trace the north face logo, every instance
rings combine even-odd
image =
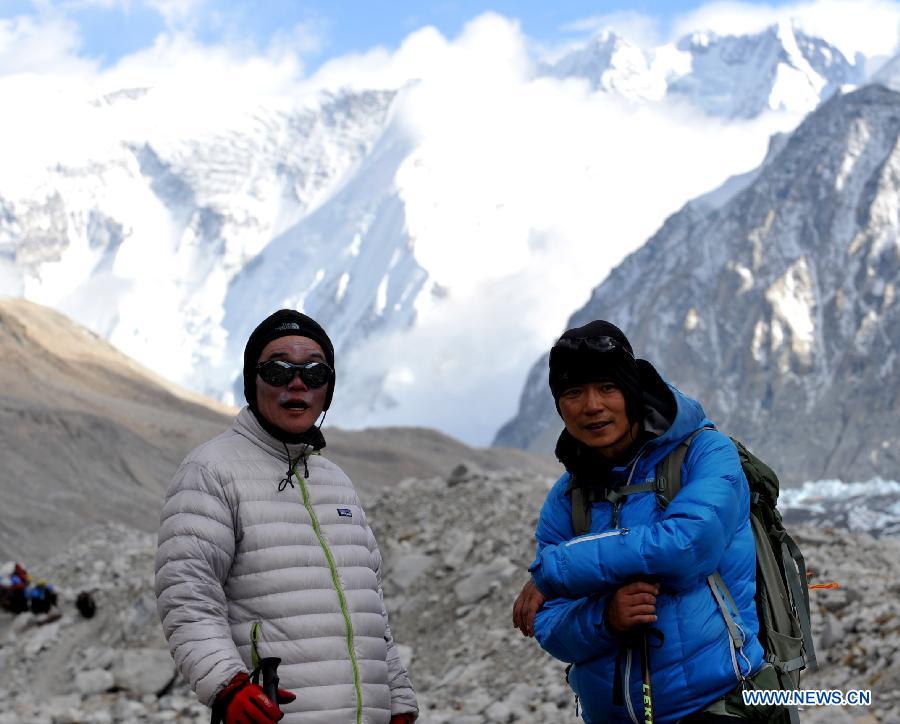
[[[343,508],[339,508],[338,507],[337,512],[340,517],[351,517],[352,519],[352,511],[349,509]]]
[[[299,324],[295,322],[285,322],[275,328],[275,331],[296,330],[300,330],[301,328]]]

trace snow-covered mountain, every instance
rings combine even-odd
[[[20,123],[21,143],[3,139],[4,165],[0,169],[0,295],[23,297],[61,310],[163,376],[229,403],[241,404],[240,352],[252,327],[269,312],[284,305],[298,308],[323,321],[338,349],[342,395],[331,418],[346,427],[384,422],[377,416],[393,408],[391,424],[431,424],[481,444],[513,407],[519,378],[547,335],[596,283],[588,270],[608,267],[625,253],[595,241],[608,232],[603,223],[647,224],[626,247],[631,250],[669,212],[691,196],[684,184],[647,185],[636,170],[652,164],[682,165],[666,141],[658,154],[640,136],[670,121],[630,115],[602,94],[586,94],[542,76],[511,79],[508,66],[488,68],[490,80],[469,97],[456,77],[380,86],[380,90],[305,91],[295,97],[217,98],[198,104],[168,88],[130,88],[84,101],[69,93],[47,107],[65,121],[31,137]],[[772,107],[806,112],[835,86],[858,78],[860,59],[851,64],[825,42],[781,26],[761,35],[736,38],[693,37],[647,54],[608,34],[606,60],[596,66],[603,85],[630,99],[688,97],[701,108],[728,117],[722,128]],[[511,317],[507,307],[532,311],[507,327],[501,363],[477,366],[478,384],[464,360],[481,351],[472,339]],[[595,124],[612,122],[614,113],[635,138],[610,150]],[[566,274],[562,257],[589,244],[591,258],[576,281]],[[467,396],[459,411],[478,403],[492,408],[477,417],[448,412],[447,395]],[[615,193],[653,195],[635,221]],[[517,121],[555,104],[574,111],[535,119],[522,133]],[[556,64],[552,73],[569,77],[582,72],[574,59]],[[815,92],[799,92],[786,79],[802,76]],[[730,156],[696,161],[697,168],[728,164]],[[767,126],[759,123],[742,138],[764,139]],[[695,126],[693,116],[677,131],[679,150],[686,147],[684,125]],[[568,286],[548,300],[541,286]],[[633,145],[638,161],[615,160]],[[401,357],[435,357],[412,367]],[[779,92],[793,102],[772,105]],[[453,413],[456,417],[453,430],[443,423]],[[439,407],[444,418],[425,418]],[[431,391],[425,402],[409,402]],[[582,55],[597,54],[594,43]]]
[[[341,347],[350,328],[366,330],[381,324],[410,324],[412,304],[426,277],[413,258],[403,231],[403,215],[391,177],[411,149],[402,132],[391,126],[392,91],[321,95],[297,104],[275,103],[238,110],[220,128],[153,127],[148,119],[165,111],[164,92],[135,89],[99,99],[82,110],[88,140],[109,131],[102,153],[51,165],[31,186],[15,179],[0,185],[0,292],[49,304],[71,315],[162,374],[200,391],[228,400],[242,343],[255,323],[278,306],[296,306],[322,317]]]
[[[674,214],[645,246],[628,257],[593,293],[587,304],[572,315],[569,327],[600,317],[616,322],[629,336],[639,356],[652,360],[666,377],[700,400],[721,428],[742,439],[774,465],[789,483],[824,479],[859,480],[896,477],[900,439],[900,367],[897,363],[900,321],[897,291],[900,279],[900,94],[880,86],[869,86],[850,94],[834,96],[806,119],[790,137],[776,139],[764,164],[755,172]],[[517,414],[497,435],[497,444],[550,450],[561,426],[546,384],[546,354],[531,370]]]
[[[788,22],[781,22],[753,35],[719,36],[710,32],[696,32],[675,42],[644,50],[612,31],[604,31],[584,47],[575,50],[541,69],[545,75],[561,78],[586,78],[593,88],[616,94],[634,101],[657,101],[667,98],[684,100],[710,115],[728,118],[752,118],[767,110],[809,111],[843,85],[860,83],[864,78],[864,58],[859,56],[850,61],[835,47],[820,38],[809,36]]]

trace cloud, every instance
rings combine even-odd
[[[81,40],[77,25],[59,14],[44,18],[25,15],[6,19],[0,18],[0,77],[23,73],[36,74],[53,74],[67,76],[82,76],[93,72],[95,64],[78,56]]]
[[[819,0],[815,2],[789,4],[777,7],[736,2],[720,2],[708,4],[678,18],[673,25],[673,36],[677,38],[696,30],[709,30],[721,35],[757,32],[779,21],[792,21],[807,33],[824,38],[834,45],[852,62],[857,51],[869,56],[891,55],[896,51],[900,29],[900,4],[886,0]]]
[[[181,89],[200,98],[222,98],[242,99],[246,104],[267,96],[289,95],[303,76],[303,62],[293,48],[282,43],[261,53],[248,46],[223,44],[209,46],[199,42],[189,34],[166,34],[159,35],[151,47],[125,57],[97,77],[96,81],[108,92],[118,88],[151,87],[167,92]]]
[[[125,56],[108,67],[82,57],[82,42],[76,21],[62,14],[62,5],[49,8],[39,7],[39,14],[0,20],[0,92],[7,107],[17,109],[0,119],[0,194],[21,194],[46,182],[46,169],[58,164],[84,166],[93,158],[108,159],[111,145],[126,141],[145,142],[147,138],[178,140],[208,137],[222,131],[240,129],[261,105],[270,104],[285,108],[303,100],[298,88],[304,79],[304,64],[298,46],[309,48],[310,38],[297,40],[302,30],[295,28],[260,50],[255,44],[225,39],[213,45],[201,42],[189,31],[170,31],[159,34],[149,47]],[[94,104],[112,94],[129,89],[154,89],[150,97],[140,106],[120,103],[115,112],[99,113]]]
[[[194,22],[199,18],[204,10],[209,10],[209,0],[143,0],[144,4],[156,10],[162,17],[170,29],[182,29]]]
[[[456,39],[449,41],[434,26],[427,26],[410,33],[395,52],[379,46],[361,54],[352,54],[326,61],[309,81],[309,88],[398,88],[412,81],[427,78],[430,83],[465,84],[474,76],[484,73],[486,81],[502,83],[520,75],[532,67],[528,54],[526,42],[517,22],[489,12],[468,23]]]
[[[301,57],[317,55],[326,49],[329,30],[329,23],[322,18],[315,17],[308,20],[297,23],[287,29],[281,29],[275,32],[270,39],[268,49],[268,54],[290,53]]]
[[[645,242],[682,203],[719,185],[727,176],[754,168],[763,158],[771,132],[792,128],[800,117],[774,114],[752,122],[725,123],[673,105],[639,107],[590,89],[586,82],[536,78],[527,57],[527,39],[516,24],[490,14],[471,22],[459,37],[448,40],[434,30],[420,31],[393,54],[382,51],[367,56],[364,69],[346,59],[324,67],[313,81],[346,82],[355,85],[398,81],[416,72],[419,82],[407,87],[398,110],[420,141],[396,177],[417,259],[448,292],[443,299],[422,304],[415,329],[370,339],[345,365],[385,376],[396,407],[373,414],[353,406],[352,394],[335,402],[334,420],[341,425],[429,424],[473,443],[487,444],[500,425],[513,414],[528,368],[562,330],[566,321],[617,263]]]
[[[659,44],[663,39],[660,17],[629,10],[592,16],[574,21],[562,26],[561,30],[565,32],[594,35],[603,30],[611,30],[632,42],[643,47],[649,47]]]
[[[201,17],[203,11],[212,12],[213,8],[208,0],[33,0],[34,5],[41,15],[54,13],[72,15],[85,10],[99,10],[128,12],[139,6],[149,8],[158,13],[170,29],[184,29],[186,25]]]

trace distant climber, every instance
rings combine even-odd
[[[0,607],[12,613],[21,613],[28,610],[28,604],[27,589],[30,582],[30,577],[26,569],[19,563],[9,562],[0,569]]]
[[[31,585],[31,576],[21,563],[8,563],[0,567],[0,608],[16,614],[28,611],[35,615],[37,623],[47,623],[60,617],[61,613],[57,607],[58,596],[53,585],[42,579]]]
[[[28,599],[31,612],[35,614],[45,614],[49,612],[56,606],[58,598],[54,586],[45,580],[41,579],[32,587],[27,590],[26,595]]]
[[[230,430],[192,451],[175,474],[162,511],[156,562],[156,592],[164,633],[180,671],[218,720],[231,723],[278,721],[283,711],[286,724],[410,724],[419,714],[416,698],[390,629],[382,592],[382,558],[352,483],[340,468],[319,453],[326,443],[317,420],[330,405],[335,388],[334,349],[324,329],[311,318],[294,310],[280,310],[261,322],[248,339],[244,354],[244,393],[248,404],[237,416]],[[250,677],[262,660],[280,658],[280,687],[269,696]]]

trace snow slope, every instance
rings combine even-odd
[[[695,32],[676,42],[644,49],[609,30],[599,34],[587,45],[542,68],[545,75],[561,78],[586,78],[594,88],[640,102],[657,102],[666,98],[682,100],[710,115],[728,118],[752,118],[768,110],[809,111],[843,85],[863,82],[865,59],[861,56],[848,60],[838,49],[822,39],[809,36],[787,21],[782,21],[757,34],[737,36],[720,36],[710,32]]]

